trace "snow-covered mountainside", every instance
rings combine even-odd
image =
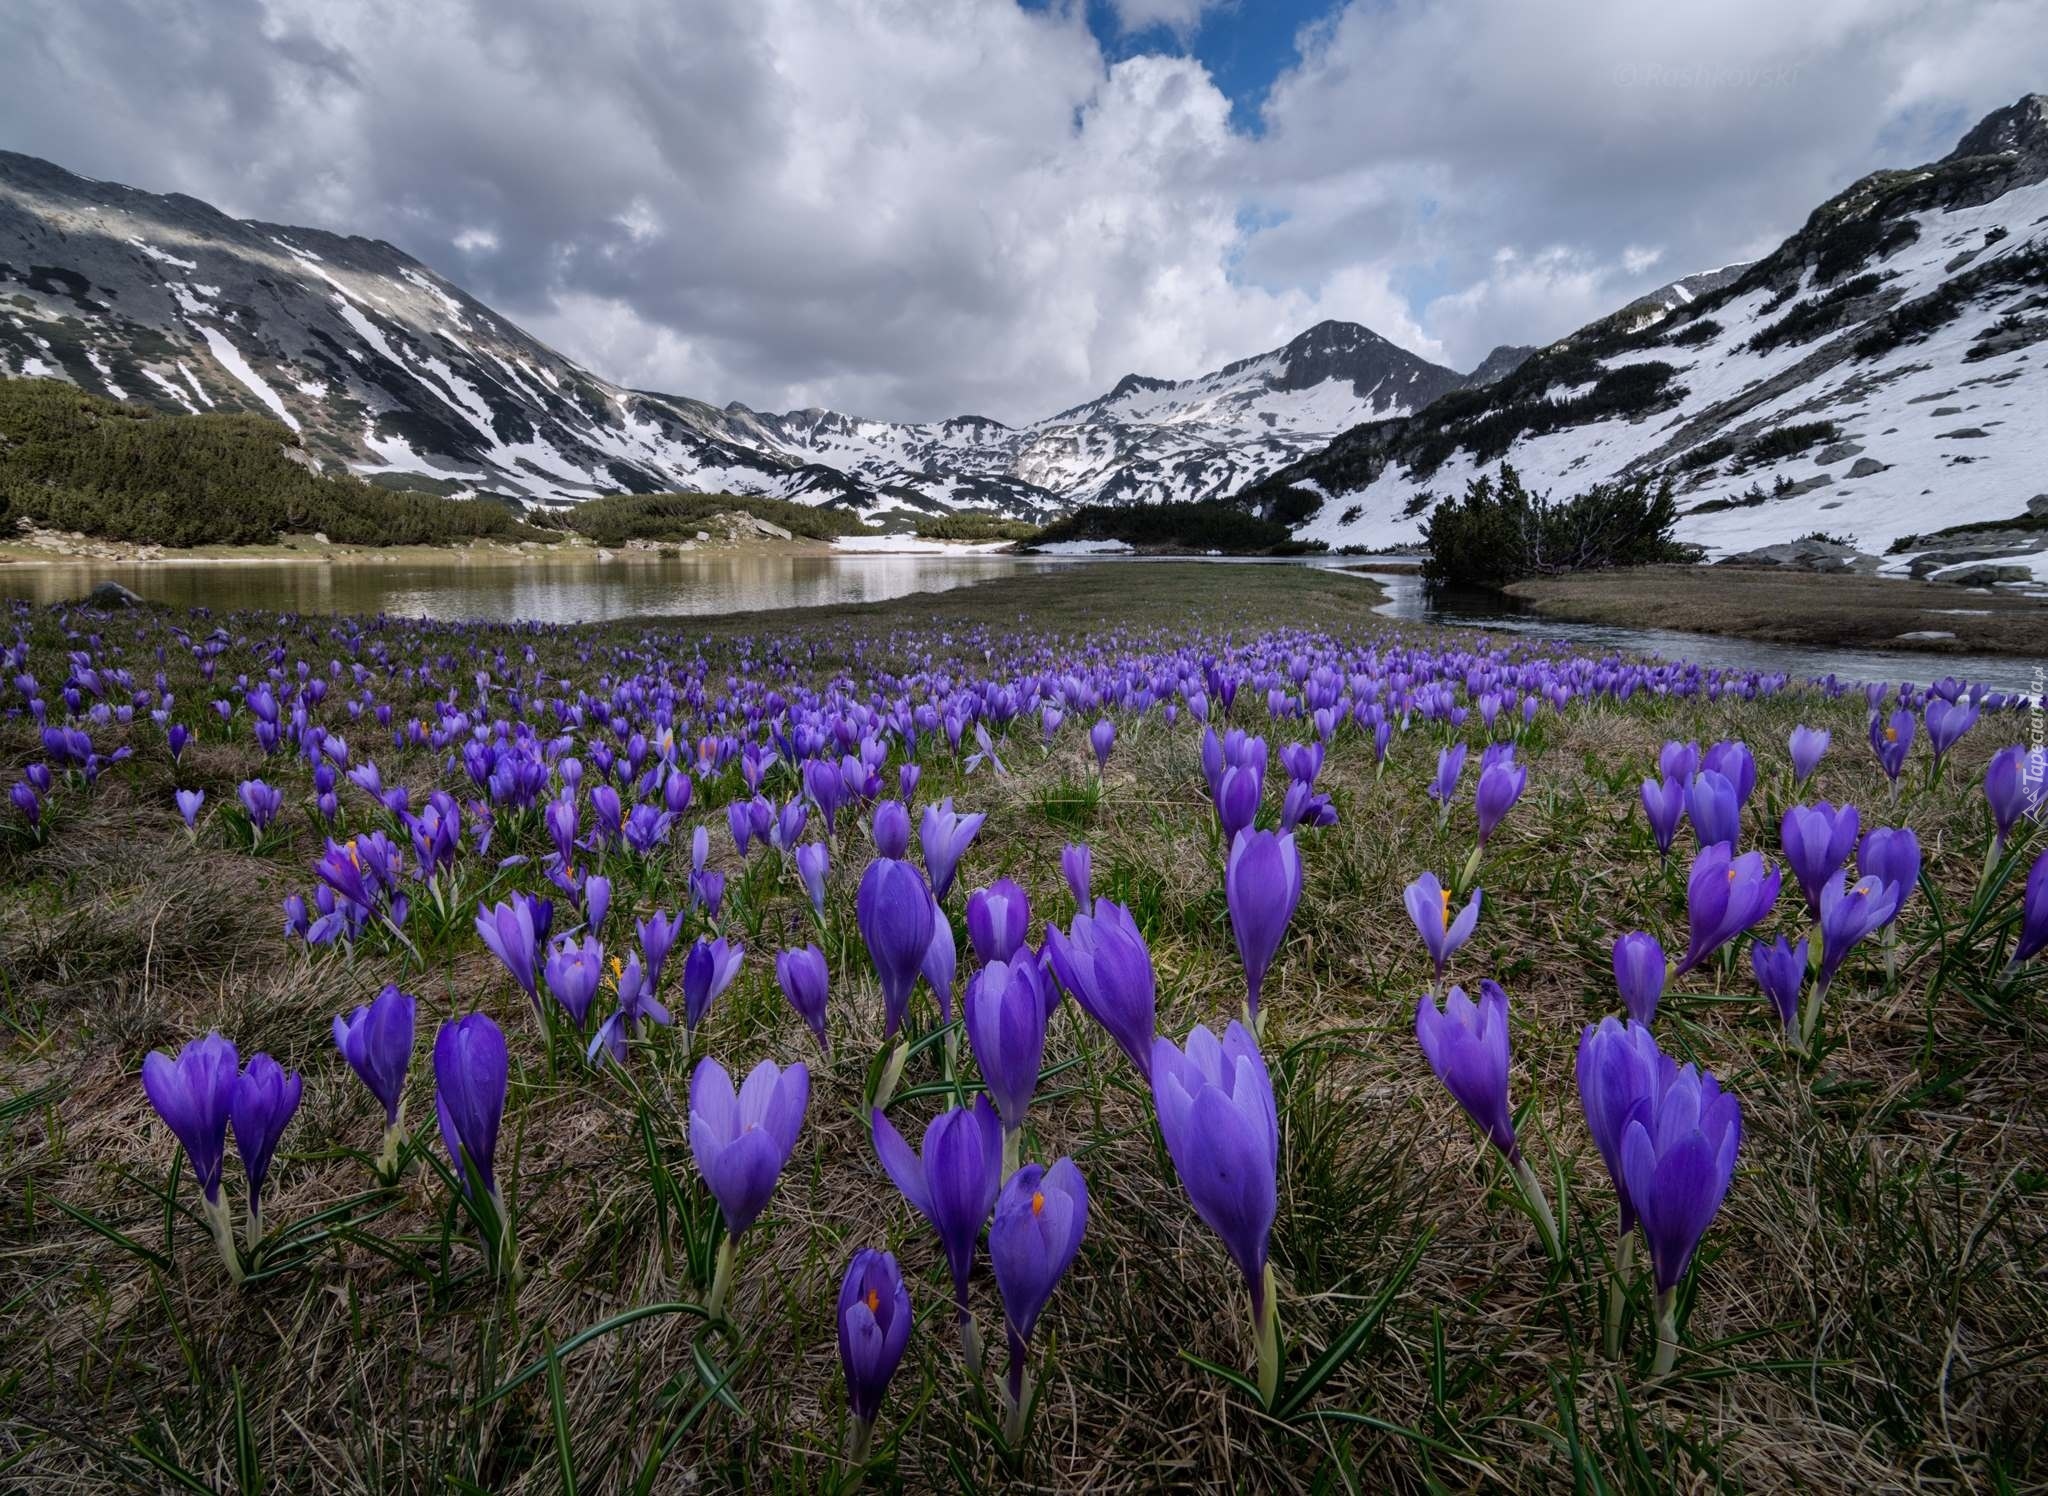
[[[1916,169],[1874,173],[1824,204],[1766,259],[1680,282],[1532,355],[1498,382],[1451,393],[1416,417],[1367,423],[1238,497],[1249,506],[1290,519],[1304,538],[1375,549],[1414,544],[1430,506],[1505,460],[1535,489],[1562,498],[1606,479],[1669,474],[1682,511],[1678,534],[1720,556],[1826,533],[1926,574],[2026,552],[2002,580],[2030,570],[2048,580],[2048,161],[2048,99],[2035,94],[1986,118],[1945,159]]]
[[[726,490],[837,504],[870,513],[980,509],[1033,520],[1087,502],[1127,503],[1226,496],[1313,452],[1359,421],[1411,413],[1470,381],[1350,323],[1323,322],[1283,347],[1184,383],[1128,376],[1104,397],[1033,424],[1014,427],[973,415],[927,424],[868,420],[819,409],[774,414],[618,387],[556,354],[431,270],[385,243],[231,218],[201,202],[81,178],[34,158],[0,152],[0,372],[62,378],[98,393],[178,410],[251,409],[283,420],[314,458],[399,485],[559,502],[611,491]],[[1525,350],[1497,350],[1483,373],[1496,378]]]

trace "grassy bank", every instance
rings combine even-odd
[[[1282,1145],[1274,1259],[1294,1376],[1391,1286],[1384,1311],[1305,1414],[1281,1420],[1196,1363],[1247,1364],[1242,1286],[1179,1190],[1132,1070],[1070,1001],[1056,1013],[1026,1148],[1078,1161],[1093,1196],[1087,1236],[1038,1333],[1053,1349],[1029,1459],[1004,1469],[955,1354],[937,1243],[876,1166],[860,1104],[882,1006],[851,912],[868,833],[842,823],[821,942],[832,968],[833,1057],[823,1060],[774,985],[771,951],[813,937],[805,894],[774,853],[741,863],[723,826],[738,770],[706,785],[649,876],[679,905],[692,823],[707,822],[745,964],[699,1038],[725,1061],[811,1060],[806,1131],[779,1191],[745,1241],[724,1331],[674,1307],[697,1300],[706,1196],[690,1159],[682,1030],[658,1030],[623,1072],[537,1062],[530,1010],[461,918],[438,940],[416,912],[423,966],[390,949],[315,959],[280,938],[278,908],[319,850],[303,761],[205,730],[175,766],[146,720],[133,725],[134,758],[50,800],[48,840],[0,839],[0,1481],[27,1490],[555,1491],[628,1489],[645,1472],[653,1490],[832,1490],[844,1428],[831,1301],[852,1248],[885,1245],[901,1257],[920,1316],[878,1429],[873,1489],[1155,1491],[2028,1489],[2043,1481],[2048,1349],[2048,1096],[2042,978],[1997,987],[1983,969],[2004,912],[1963,934],[1984,836],[1977,777],[2021,723],[1987,718],[1932,789],[1917,756],[1897,812],[1865,744],[1861,697],[1680,700],[1648,694],[1539,716],[1524,746],[1531,784],[1485,853],[1485,915],[1452,975],[1510,988],[1522,1135],[1566,1226],[1565,1262],[1547,1266],[1505,1182],[1416,1051],[1415,1001],[1429,968],[1400,898],[1417,871],[1450,872],[1472,846],[1470,779],[1446,830],[1426,796],[1437,740],[1420,729],[1397,737],[1383,777],[1355,728],[1337,733],[1322,778],[1341,820],[1304,838],[1305,894],[1265,988]],[[1666,737],[1747,739],[1763,767],[1744,837],[1775,852],[1790,727],[1827,725],[1835,741],[1807,794],[1911,819],[1927,851],[1926,882],[1904,919],[1898,983],[1862,950],[1828,999],[1842,1041],[1811,1080],[1790,1064],[1745,971],[1678,982],[1657,1019],[1667,1049],[1708,1065],[1744,1098],[1742,1164],[1685,1296],[1687,1350],[1675,1376],[1650,1381],[1640,1315],[1622,1362],[1599,1353],[1599,1289],[1615,1231],[1611,1190],[1579,1115],[1571,1068],[1579,1026],[1615,1009],[1609,940],[1634,928],[1683,947],[1683,860],[1661,868],[1634,797]],[[1391,648],[1444,637],[1370,618],[1374,588],[1292,567],[1091,566],[874,605],[584,628],[466,627],[433,635],[428,669],[384,680],[396,726],[455,691],[490,716],[512,661],[599,692],[630,650],[789,682],[990,669],[990,637],[1014,637],[997,668],[1191,637],[1311,630]],[[1100,782],[1077,718],[1044,750],[1028,716],[999,738],[1006,776],[928,745],[919,796],[990,814],[959,885],[1017,878],[1042,922],[1068,920],[1060,847],[1091,844],[1097,894],[1129,904],[1158,965],[1160,1031],[1225,1022],[1243,997],[1190,719],[1128,716]],[[421,1024],[477,1006],[498,1018],[519,1055],[499,1158],[517,1193],[525,1282],[494,1289],[441,1182],[417,1164],[383,1197],[339,1142],[372,1149],[383,1118],[333,1053],[327,1025],[391,979],[421,994]],[[274,1171],[268,1208],[283,1220],[346,1207],[357,1219],[291,1272],[235,1290],[165,1185],[194,1193],[136,1082],[142,1056],[215,1027],[304,1071],[307,1097]],[[143,680],[162,667],[183,717],[271,659],[379,661],[393,635],[263,620],[207,680],[153,617],[100,623]],[[254,773],[286,791],[279,841],[251,854],[217,810],[189,840],[170,807],[173,787],[201,788],[218,808]],[[389,783],[475,793],[444,747],[401,748],[368,716],[344,730]],[[33,670],[61,682],[73,641],[50,612],[24,617]],[[931,1049],[914,1061],[898,1116],[913,1141],[940,1088]],[[1245,685],[1236,718],[1279,748],[1307,724],[1266,720],[1264,682]],[[41,752],[30,723],[0,718],[7,777]],[[433,1137],[423,1038],[407,1116]],[[488,861],[546,846],[532,825],[507,828]],[[984,1255],[972,1291],[986,1328],[996,1305]],[[576,1335],[647,1306],[670,1306],[578,1345]],[[350,834],[381,822],[344,786]]]
[[[1524,580],[1510,584],[1504,591],[1546,617],[1624,626],[1668,628],[1795,644],[1960,653],[2048,657],[2048,601],[1914,581],[1725,567],[1658,566]],[[1903,638],[1912,633],[1946,633],[1951,638]]]

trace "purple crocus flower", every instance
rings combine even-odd
[[[1641,784],[1641,799],[1652,835],[1661,857],[1667,857],[1686,807],[1686,781],[1668,777],[1662,780],[1646,779]]]
[[[964,1023],[976,1060],[1003,1126],[1006,1164],[1014,1157],[1017,1139],[1039,1077],[1049,1011],[1046,983],[1035,959],[1027,950],[1014,959],[989,961],[968,983],[964,1001]]]
[[[1513,1165],[1522,1158],[1514,1131],[1508,1093],[1510,1047],[1507,1023],[1507,995],[1496,982],[1483,980],[1477,1005],[1458,987],[1452,986],[1441,1011],[1430,993],[1418,1001],[1416,1028],[1417,1041],[1435,1073],[1479,1128]]]
[[[872,821],[872,835],[877,855],[900,861],[907,856],[911,830],[908,812],[904,803],[898,800],[883,800],[876,805]]]
[[[1027,1369],[1029,1342],[1038,1318],[1059,1281],[1076,1257],[1086,1226],[1088,1203],[1085,1181],[1071,1159],[1062,1157],[1048,1167],[1030,1163],[1013,1173],[997,1200],[989,1233],[989,1255],[1004,1309],[1010,1356],[1006,1387],[1007,1437],[1013,1448],[1023,1441],[1031,1399]]]
[[[1453,916],[1451,890],[1442,885],[1433,872],[1425,872],[1403,891],[1406,909],[1429,950],[1438,980],[1442,979],[1451,955],[1473,934],[1482,901],[1481,889],[1475,888],[1465,908]]]
[[[504,1217],[494,1172],[495,1149],[509,1081],[509,1053],[504,1034],[487,1014],[475,1013],[443,1022],[437,1033],[433,1054],[437,1114],[441,1135],[458,1182],[473,1201],[485,1195],[497,1206],[501,1222]]]
[[[1259,1341],[1259,1386],[1269,1404],[1278,1383],[1277,1305],[1268,1268],[1269,1237],[1277,1206],[1278,1129],[1276,1108],[1269,1073],[1251,1033],[1233,1020],[1221,1041],[1203,1025],[1191,1031],[1184,1050],[1162,1035],[1154,1041],[1149,1072],[1159,1127],[1183,1188],[1198,1215],[1218,1237],[1244,1277]]]
[[[1659,774],[1663,779],[1675,783],[1682,792],[1700,766],[1702,757],[1698,744],[1690,741],[1670,740],[1663,745],[1659,754]]]
[[[41,823],[42,803],[36,788],[27,781],[18,781],[10,787],[9,796],[11,802],[31,828]]]
[[[2044,852],[2035,861],[2029,871],[2022,898],[2020,928],[2008,966],[2008,971],[2015,970],[2048,946],[2048,852]]]
[[[920,964],[920,971],[939,1004],[942,1023],[949,1024],[953,1021],[953,988],[958,968],[958,955],[952,924],[943,911],[934,903],[931,941]],[[956,1036],[949,1036],[948,1045],[956,1044]]]
[[[985,818],[985,813],[955,814],[950,796],[926,808],[920,825],[920,842],[934,897],[943,902],[950,889],[959,861],[981,828]]]
[[[544,977],[548,990],[563,1009],[575,1029],[582,1030],[603,977],[604,953],[596,937],[586,936],[580,940],[564,934],[551,946],[544,968]]]
[[[886,1037],[895,1038],[927,951],[933,939],[934,898],[921,873],[908,862],[879,857],[873,860],[863,875],[856,899],[857,922],[884,994]]]
[[[247,1242],[253,1249],[261,1239],[261,1195],[278,1142],[300,1103],[304,1083],[298,1072],[287,1072],[269,1054],[257,1053],[236,1080],[230,1104],[230,1116],[237,1149],[242,1161],[248,1186]]]
[[[1048,926],[1046,942],[1057,980],[1079,1005],[1111,1037],[1141,1075],[1149,1080],[1156,1025],[1156,976],[1147,945],[1127,907],[1106,899],[1094,902],[1092,913],[1077,913],[1066,933]]]
[[[2040,775],[2030,772],[2029,752],[2025,747],[2015,744],[1998,751],[1988,764],[1982,787],[1994,822],[1994,841],[1986,866],[1992,866],[2003,853],[2010,833],[2021,817],[2030,810],[2038,794]]]
[[[683,929],[683,917],[672,917],[658,909],[644,919],[637,920],[635,926],[648,987],[651,991],[659,989],[666,961]]]
[[[515,894],[509,899],[496,905],[480,906],[476,921],[476,928],[480,938],[505,967],[515,982],[538,1007],[537,977],[541,944],[534,917],[533,901],[523,894]]]
[[[884,1170],[907,1201],[932,1225],[940,1240],[952,1278],[956,1310],[970,1371],[979,1371],[979,1345],[968,1304],[969,1277],[980,1232],[996,1202],[1001,1181],[1002,1136],[1000,1123],[986,1096],[977,1096],[971,1108],[957,1108],[941,1113],[925,1127],[920,1153],[914,1153],[880,1108],[871,1113],[871,1140]]]
[[[685,959],[682,981],[684,1001],[684,1023],[686,1034],[693,1035],[715,1000],[727,988],[738,971],[744,956],[744,948],[723,939],[711,940],[699,937],[692,945]]]
[[[822,920],[825,912],[826,886],[829,869],[829,851],[825,842],[807,842],[797,847],[795,858],[798,874],[810,899],[815,915]]]
[[[1856,846],[1860,820],[1856,807],[1847,805],[1838,809],[1825,800],[1812,806],[1790,806],[1781,820],[1781,844],[1787,863],[1805,896],[1810,916],[1818,913],[1821,888],[1834,873],[1841,869]]]
[[[1731,1182],[1741,1136],[1740,1106],[1734,1096],[1723,1091],[1714,1077],[1689,1064],[1661,1076],[1657,1094],[1644,1115],[1628,1121],[1621,1143],[1622,1172],[1651,1256],[1656,1293],[1659,1348],[1652,1374],[1668,1372],[1676,1355],[1675,1290]]]
[[[860,1463],[881,1404],[904,1353],[913,1322],[911,1301],[895,1256],[882,1250],[864,1249],[855,1254],[840,1287],[837,1306],[838,1348],[847,1386],[848,1408],[857,1425],[854,1464]]]
[[[1686,808],[1701,847],[1724,842],[1732,847],[1739,837],[1741,804],[1734,785],[1723,775],[1711,769],[1702,769],[1693,778],[1686,791]]]
[[[1713,843],[1697,855],[1688,879],[1687,896],[1690,940],[1686,954],[1675,967],[1673,975],[1685,975],[1739,935],[1761,921],[1775,904],[1781,883],[1781,873],[1755,851],[1736,857],[1727,843]]]
[[[1701,756],[1700,770],[1716,772],[1726,779],[1735,793],[1738,806],[1746,805],[1753,791],[1757,776],[1755,757],[1745,742],[1733,740],[1717,742]]]
[[[1908,827],[1875,827],[1864,834],[1857,848],[1856,859],[1859,878],[1875,877],[1879,882],[1897,888],[1898,900],[1892,916],[1893,921],[1919,884],[1921,854],[1916,834]]]
[[[1251,827],[1257,816],[1263,793],[1263,767],[1247,764],[1225,768],[1218,782],[1215,797],[1215,808],[1221,833],[1227,845],[1233,844],[1240,833]]]
[[[153,1050],[143,1063],[141,1077],[145,1094],[184,1149],[195,1179],[211,1212],[221,1210],[220,1187],[233,1094],[240,1071],[235,1046],[216,1031],[185,1043],[174,1057]]]
[[[1078,913],[1087,914],[1092,906],[1092,854],[1088,844],[1082,843],[1063,846],[1061,857],[1062,872],[1074,901]]]
[[[1752,969],[1760,989],[1772,1002],[1787,1032],[1796,1034],[1799,1021],[1800,999],[1809,961],[1809,942],[1804,936],[1794,945],[1780,935],[1772,946],[1767,946],[1761,941],[1752,942],[1751,951]]]
[[[634,951],[621,963],[617,957],[611,958],[618,1006],[600,1026],[586,1050],[586,1056],[594,1062],[601,1048],[620,1064],[627,1058],[629,1040],[641,1034],[648,1020],[665,1027],[672,1024],[672,1016],[666,1006],[660,1002],[644,973],[639,952]]]
[[[1923,713],[1933,757],[1938,764],[1978,719],[1979,709],[1974,703],[1963,701],[1947,701],[1937,696],[1928,700]]]
[[[1427,793],[1440,804],[1440,816],[1447,816],[1451,802],[1455,799],[1458,786],[1468,754],[1468,746],[1461,741],[1440,749],[1434,778]]]
[[[1794,727],[1789,738],[1789,749],[1794,775],[1795,788],[1802,787],[1812,775],[1831,744],[1831,735],[1828,730],[1811,728],[1802,724]]]
[[[1916,719],[1911,711],[1901,708],[1892,712],[1888,718],[1878,715],[1872,717],[1869,729],[1870,743],[1896,795],[1897,782],[1909,755],[1915,731]]]
[[[746,1077],[736,1093],[726,1069],[709,1056],[700,1060],[692,1074],[689,1098],[689,1133],[692,1155],[709,1191],[718,1202],[728,1237],[738,1238],[760,1217],[798,1141],[810,1096],[808,1067],[800,1061],[783,1068],[763,1059]]]
[[[593,936],[599,935],[606,921],[612,898],[612,884],[609,878],[593,873],[583,879],[581,893],[586,929]]]
[[[188,831],[196,831],[197,818],[205,798],[204,792],[200,790],[178,790],[173,793],[176,807]]]
[[[727,806],[726,815],[730,834],[734,842],[737,855],[745,859],[752,836],[752,822],[748,802],[736,799]]]
[[[1024,943],[1030,920],[1030,909],[1027,893],[1013,880],[1005,876],[986,888],[970,892],[966,902],[966,920],[969,938],[978,959],[984,963],[1009,960]]]
[[[273,824],[283,805],[283,794],[260,779],[249,779],[238,784],[237,796],[252,825],[258,833],[265,831]]]
[[[1523,794],[1527,781],[1527,768],[1513,760],[1511,746],[1506,755],[1496,757],[1490,750],[1479,777],[1476,792],[1476,806],[1479,846],[1484,847],[1501,820]]]
[[[1225,870],[1226,900],[1233,932],[1247,978],[1246,1017],[1256,1028],[1262,984],[1300,900],[1303,887],[1303,869],[1292,832],[1241,831],[1232,845]]]
[[[334,1043],[350,1067],[385,1110],[387,1130],[395,1130],[400,1122],[404,1086],[415,1043],[417,1000],[396,986],[388,983],[370,1004],[356,1007],[348,1017],[335,1016],[332,1027]]]
[[[1583,1030],[1577,1054],[1576,1077],[1587,1126],[1613,1183],[1619,1204],[1621,1233],[1625,1238],[1636,1223],[1636,1210],[1628,1190],[1621,1158],[1623,1136],[1629,1123],[1648,1115],[1657,1093],[1660,1072],[1673,1064],[1660,1050],[1646,1024],[1609,1017]]]
[[[816,1038],[823,1053],[830,1053],[826,1011],[829,983],[829,976],[825,955],[815,943],[779,952],[775,959],[775,970],[779,986],[793,1009],[801,1016]]]
[[[1193,1028],[1184,1049],[1162,1035],[1154,1040],[1149,1070],[1161,1132],[1184,1189],[1199,1216],[1221,1240],[1256,1300],[1263,1290],[1269,1235],[1277,1205],[1277,1114],[1268,1069],[1248,1029],[1233,1020],[1221,1040],[1204,1025]]]
[[[1652,935],[1642,932],[1633,932],[1616,939],[1612,952],[1612,964],[1617,986],[1627,1011],[1634,1022],[1646,1028],[1651,1024],[1667,978],[1667,960],[1659,942]]]
[[[1883,883],[1876,876],[1867,876],[1850,886],[1845,872],[1838,872],[1822,887],[1819,905],[1820,959],[1816,975],[1813,1003],[1815,1007],[1855,945],[1890,922],[1898,908],[1900,892],[1897,886]]]
[[[1091,747],[1098,764],[1098,771],[1104,770],[1116,739],[1116,729],[1113,722],[1106,717],[1097,721],[1092,727],[1089,734]]]

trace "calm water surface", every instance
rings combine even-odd
[[[276,562],[127,565],[112,563],[0,564],[0,598],[18,597],[46,603],[78,598],[103,579],[117,581],[145,598],[181,607],[569,623],[641,616],[690,616],[880,601],[1025,573],[1045,574],[1078,564],[1150,565],[1144,558],[742,553],[733,555],[469,565],[440,561],[412,565]],[[1375,610],[1387,618],[1554,639],[1588,650],[1624,650],[1722,667],[1812,677],[1832,672],[1844,679],[1919,682],[1947,673],[2014,691],[2035,692],[2034,663],[2021,658],[1923,655],[1774,644],[1677,631],[1576,623],[1540,618],[1495,595],[1445,595],[1424,589],[1414,575],[1370,571],[1373,558],[1314,557],[1281,562],[1217,557],[1210,564],[1307,566],[1369,577],[1387,589],[1388,599]]]
[[[101,581],[114,580],[147,599],[180,608],[245,609],[499,621],[588,622],[635,616],[687,616],[879,601],[1059,566],[1060,560],[987,556],[845,555],[746,553],[735,555],[533,562],[529,564],[223,562],[127,565],[95,562],[55,565],[0,565],[0,597],[23,597],[43,603],[79,598]]]

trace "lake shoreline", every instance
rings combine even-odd
[[[1541,618],[1622,627],[1668,629],[1769,643],[1827,648],[1884,650],[1905,656],[1978,655],[2048,658],[2048,600],[1907,579],[1713,566],[1654,566],[1521,580],[1503,589],[1507,599]]]

